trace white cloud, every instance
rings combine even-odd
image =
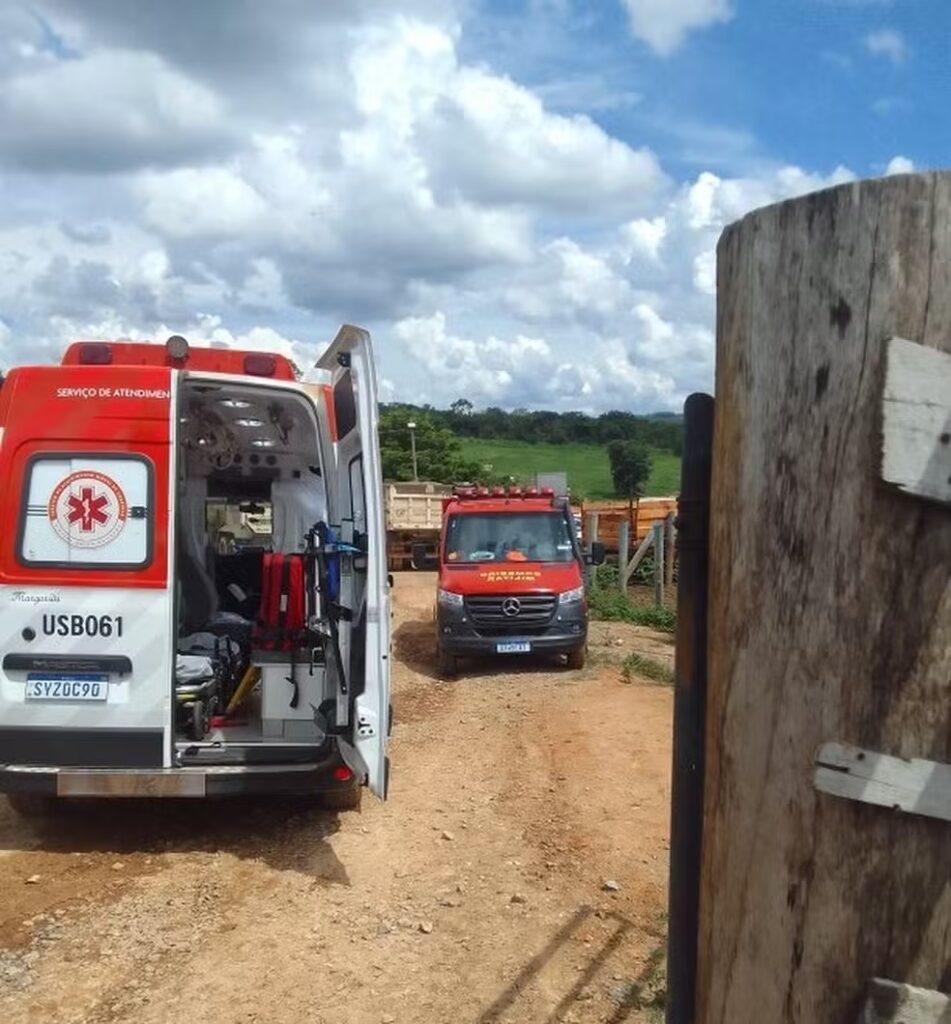
[[[764,167],[743,177],[726,175],[712,159],[691,179],[674,184],[635,135],[625,142],[591,119],[554,110],[541,93],[479,61],[451,5],[435,0],[288,0],[295,17],[274,20],[254,0],[227,0],[229,19],[216,19],[214,2],[191,6],[186,33],[168,5],[146,5],[133,19],[117,0],[45,0],[70,58],[44,48],[29,17],[12,20],[0,76],[1,137],[12,141],[0,156],[0,363],[54,359],[74,337],[159,338],[182,332],[191,342],[278,349],[306,368],[342,319],[366,324],[376,336],[385,397],[447,403],[463,394],[480,404],[590,409],[675,410],[691,390],[712,388],[715,246],[723,226],[757,206],[850,178],[843,168],[823,177],[795,167]],[[680,121],[672,143],[711,153],[749,154],[752,139]],[[702,5],[664,4],[669,34],[674,11],[683,32],[702,26]],[[10,82],[31,97],[32,125],[1,96]],[[130,80],[111,82],[112,71],[125,68]],[[96,165],[87,149],[102,147]]]
[[[662,215],[649,219],[641,218],[630,222],[622,227],[622,236],[630,245],[632,255],[636,254],[644,256],[653,261],[658,259],[662,246],[667,234],[667,221]]]
[[[424,131],[434,186],[445,193],[457,192],[481,202],[526,204],[571,212],[603,213],[616,208],[644,208],[665,182],[654,154],[645,149],[636,150],[609,136],[585,115],[568,117],[548,112],[534,94],[510,81],[479,69],[462,68],[442,97]]]
[[[914,173],[915,169],[914,163],[908,158],[899,155],[894,157],[887,166],[885,173],[889,175],[907,174]]]
[[[162,175],[150,173],[139,179],[135,187],[143,202],[147,222],[165,235],[175,238],[197,237],[201,238],[226,237],[251,233],[266,233],[268,206],[261,196],[242,178],[231,170],[219,167],[179,169]]]
[[[38,171],[106,171],[146,165],[169,166],[188,160],[201,160],[228,150],[234,141],[223,104],[214,92],[170,67],[157,54],[106,49],[79,59],[52,61],[47,56],[8,78],[0,88],[0,161]]]
[[[690,32],[729,21],[734,13],[731,0],[623,0],[628,12],[632,31],[635,36],[648,44],[654,51],[663,56],[669,55],[681,45]]]
[[[882,29],[870,32],[864,39],[865,45],[870,54],[882,57],[890,61],[895,65],[899,65],[905,62],[909,55],[908,45],[902,33],[893,29]]]

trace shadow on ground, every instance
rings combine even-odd
[[[437,659],[435,629],[432,620],[411,620],[403,623],[395,632],[393,637],[395,657],[416,673],[434,681],[453,682],[439,673]],[[461,659],[459,674],[455,678],[471,676],[484,677],[526,675],[562,670],[568,676],[572,674],[565,667],[564,658],[557,655],[504,655],[495,657],[487,656]]]
[[[477,1019],[475,1024],[498,1024],[511,1012],[510,1021],[525,1019],[516,1006],[523,993],[590,919],[595,912],[591,906],[581,906],[554,935],[547,945],[528,962],[500,995]],[[612,995],[616,1010],[606,1020],[611,1024],[624,1024],[634,1012],[649,1011],[662,1020],[665,992],[661,974],[665,948],[660,944],[655,948],[638,976],[614,987]],[[592,949],[588,961],[572,985],[545,1019],[545,1024],[558,1024],[599,978],[613,954],[629,939],[643,931],[621,914],[611,913],[606,916],[616,927],[601,945]]]
[[[49,815],[33,819],[21,819],[4,801],[0,801],[0,849],[61,854],[153,855],[187,853],[228,853],[241,858],[259,860],[276,869],[315,873],[327,881],[348,885],[346,871],[325,841],[340,829],[338,814],[319,810],[299,800],[230,798],[215,800],[129,799],[64,801]]]

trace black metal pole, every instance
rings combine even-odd
[[[677,542],[679,556],[674,708],[667,955],[667,1024],[694,1024],[697,964],[704,774],[704,737],[707,673],[707,630],[710,492],[714,399],[701,393],[690,395],[685,403],[681,492],[678,503]]]

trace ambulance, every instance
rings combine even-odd
[[[368,332],[345,325],[318,362],[313,381],[301,381],[291,361],[278,354],[194,347],[177,334],[164,344],[86,341],[71,344],[59,365],[11,369],[0,387],[0,791],[23,813],[46,813],[67,797],[211,797],[238,794],[309,795],[338,810],[358,806],[364,788],[385,799],[389,774],[389,602],[373,356]],[[271,535],[262,544],[221,546],[218,541],[222,505],[266,523]]]

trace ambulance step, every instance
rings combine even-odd
[[[266,742],[180,742],[176,744],[179,763],[183,765],[276,764],[301,763],[311,763],[326,759],[328,752],[328,745],[316,743],[300,743],[284,741]]]

